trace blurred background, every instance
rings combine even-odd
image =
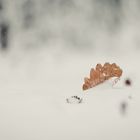
[[[131,139],[131,135],[135,140],[140,139],[139,130],[139,112],[137,115],[136,106],[139,106],[137,94],[139,90],[140,66],[139,62],[140,46],[140,1],[138,0],[0,0],[0,105],[1,103],[0,112],[0,129],[1,133],[0,138],[4,140],[11,139],[37,139],[41,137],[41,139],[56,139],[53,133],[60,139],[66,139],[68,135],[70,139],[80,139],[82,134],[83,138],[93,139],[91,138],[102,139],[99,128],[102,127],[102,121],[106,127],[110,124],[109,128],[101,132],[106,139],[112,139],[114,134],[118,140]],[[93,99],[99,106],[94,107],[94,112],[103,116],[105,110],[111,113],[109,119],[104,121],[98,116],[93,120],[88,113],[91,113],[86,104],[85,111],[79,113],[83,115],[86,111],[87,115],[80,120],[75,116],[71,121],[70,119],[78,110],[68,106],[64,107],[65,98],[74,94],[83,95],[82,86],[84,77],[89,75],[89,71],[91,67],[95,67],[97,63],[105,64],[105,62],[116,63],[123,69],[122,81],[120,83],[121,90],[115,91],[109,87],[109,92],[119,93],[110,99],[110,94],[102,97],[102,95]],[[129,90],[124,87],[124,78],[130,78],[133,82],[132,87],[138,102],[134,105],[135,111],[133,116],[126,122],[123,130],[119,127],[120,117],[113,126],[114,119],[110,120],[110,117],[114,118],[114,108],[109,107],[117,104],[126,99],[123,93],[130,97],[131,87]],[[61,116],[59,122],[63,118],[65,123],[63,123],[64,128],[68,126],[69,130],[62,129],[62,134],[58,127],[62,125],[54,119],[58,114]],[[81,122],[84,122],[86,118],[89,118],[89,126],[85,124],[87,130],[82,129]],[[90,126],[90,121],[99,122],[100,125],[96,127]],[[97,89],[96,93],[106,91],[109,86],[105,87]],[[79,126],[74,129],[75,125],[71,125],[73,120],[78,121]],[[110,135],[111,126],[113,127],[112,131],[113,135]],[[96,134],[94,136],[91,130],[95,130]],[[72,135],[68,132],[77,132]],[[55,120],[56,124],[50,123]],[[135,132],[130,133],[131,130],[135,130]],[[92,99],[92,92],[89,97]],[[101,109],[100,113],[96,110]],[[91,101],[88,106],[91,107]],[[127,105],[123,103],[123,107]],[[72,112],[66,111],[70,109]],[[65,120],[62,116],[66,116]],[[119,128],[122,131],[119,133]],[[63,131],[66,134],[63,136]],[[98,103],[99,99],[101,104]],[[108,104],[105,100],[109,101]],[[131,125],[134,126],[130,129]],[[49,113],[49,118],[47,118]],[[133,120],[135,120],[133,125]]]
[[[1,68],[0,80],[1,84],[6,85],[6,87],[9,82],[9,86],[15,82],[16,84],[25,81],[29,82],[30,80],[36,82],[40,80],[43,82],[48,79],[48,71],[54,78],[56,73],[56,69],[61,71],[62,67],[66,64],[67,68],[72,69],[78,69],[81,63],[81,68],[87,68],[96,65],[97,62],[103,63],[107,61],[122,61],[131,57],[131,59],[136,59],[136,53],[139,54],[140,48],[139,46],[140,42],[139,24],[140,20],[139,11],[140,2],[137,0],[86,0],[88,1],[80,0],[11,0],[0,0],[0,70]],[[123,55],[127,53],[127,56]],[[134,62],[137,60],[131,60]]]

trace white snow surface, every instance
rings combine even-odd
[[[48,0],[0,0],[0,4],[2,3],[3,9],[0,14],[0,23],[6,23],[9,27],[8,49],[4,51],[0,50],[0,140],[140,140],[140,97],[139,93],[140,83],[140,31],[139,33],[140,25],[140,5],[139,0],[100,0]],[[98,63],[104,64],[106,62],[115,63],[123,69],[123,75],[116,85],[112,88],[112,80],[108,81],[89,90],[85,91],[82,90],[82,85],[84,81],[84,77],[89,76],[90,69]],[[78,104],[67,103],[66,99],[72,96],[77,96],[83,99],[82,103]],[[127,86],[123,83],[127,77],[132,81],[132,86]],[[28,17],[28,21],[24,20]]]
[[[75,51],[65,49],[60,47],[59,49],[52,49],[48,48],[26,52],[20,51],[18,52],[10,50],[7,54],[3,52],[0,56],[0,139],[3,140],[133,140],[140,140],[140,111],[139,107],[140,105],[139,84],[140,76],[139,72],[140,66],[139,61],[140,57],[138,52],[129,49],[125,54],[121,51],[110,54],[103,51],[94,52],[94,51],[79,53]],[[84,77],[89,75],[90,68],[95,67],[97,63],[105,64],[105,62],[116,63],[123,69],[123,75],[116,85],[112,87],[112,82],[108,81],[96,87],[86,91],[82,91],[82,86]],[[65,99],[71,96],[78,96],[84,99],[81,104],[68,104]],[[126,113],[122,114],[120,108],[120,107],[123,102],[127,103]],[[125,86],[124,82],[125,78],[129,78],[133,81],[131,86]]]

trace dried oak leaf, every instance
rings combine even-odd
[[[104,82],[104,81],[109,79],[113,77],[119,77],[117,78],[121,77],[122,73],[123,72],[121,68],[114,63],[113,64],[107,63],[106,63],[102,66],[101,64],[97,64],[95,69],[93,68],[91,68],[90,72],[90,76],[91,77],[87,78],[88,77],[84,78],[83,90],[86,90],[95,86],[99,84]]]

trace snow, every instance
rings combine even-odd
[[[82,0],[75,1],[57,0],[5,0],[1,1],[3,8],[0,14],[0,22],[9,25],[9,37],[8,48],[4,51],[0,50],[0,140],[140,140],[140,96],[139,92],[140,70],[140,52],[139,11],[139,0],[112,1]],[[84,81],[84,77],[88,76],[90,69],[98,63],[104,64],[106,62],[115,63],[123,69],[123,74],[119,82],[112,87],[112,80],[106,82],[86,91],[82,91],[82,85]],[[83,99],[82,103],[74,104],[67,103],[66,99],[72,96],[77,96]],[[132,85],[127,87],[124,83],[126,78],[131,79]],[[31,17],[27,21],[25,17]]]
[[[34,51],[24,54],[17,55],[15,52],[9,51],[8,55],[2,54],[0,61],[1,65],[0,82],[1,87],[0,90],[0,139],[5,140],[26,140],[39,140],[37,139],[46,140],[56,140],[60,139],[75,140],[81,139],[94,140],[92,139],[100,140],[104,139],[109,140],[123,140],[125,139],[130,140],[132,139],[139,140],[140,136],[139,132],[140,126],[139,122],[140,114],[139,107],[140,103],[139,88],[139,71],[140,65],[138,62],[139,55],[136,53],[128,53],[127,56],[119,55],[115,58],[111,57],[108,55],[100,56],[100,53],[89,52],[86,54],[74,52],[69,50],[57,51],[57,55],[47,48],[37,53]],[[123,75],[116,85],[112,87],[112,80],[108,81],[96,87],[86,91],[82,91],[82,86],[84,77],[89,75],[90,68],[95,66],[98,62],[102,63],[107,62],[116,62],[123,70]],[[67,104],[66,99],[71,96],[77,96],[83,98],[83,102],[79,104]],[[125,86],[124,81],[128,76],[132,81],[132,86]],[[122,102],[128,104],[123,113],[122,114],[121,107]],[[128,61],[129,57],[132,60]],[[56,58],[53,56],[59,56]]]

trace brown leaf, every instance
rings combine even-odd
[[[90,74],[90,78],[87,78],[87,77],[84,79],[83,90],[86,90],[95,86],[99,84],[104,82],[106,80],[110,79],[112,77],[118,77],[118,78],[122,75],[122,71],[123,72],[121,68],[114,63],[113,64],[107,63],[106,63],[102,66],[101,64],[98,64],[96,65],[96,69],[92,68],[91,67]]]

